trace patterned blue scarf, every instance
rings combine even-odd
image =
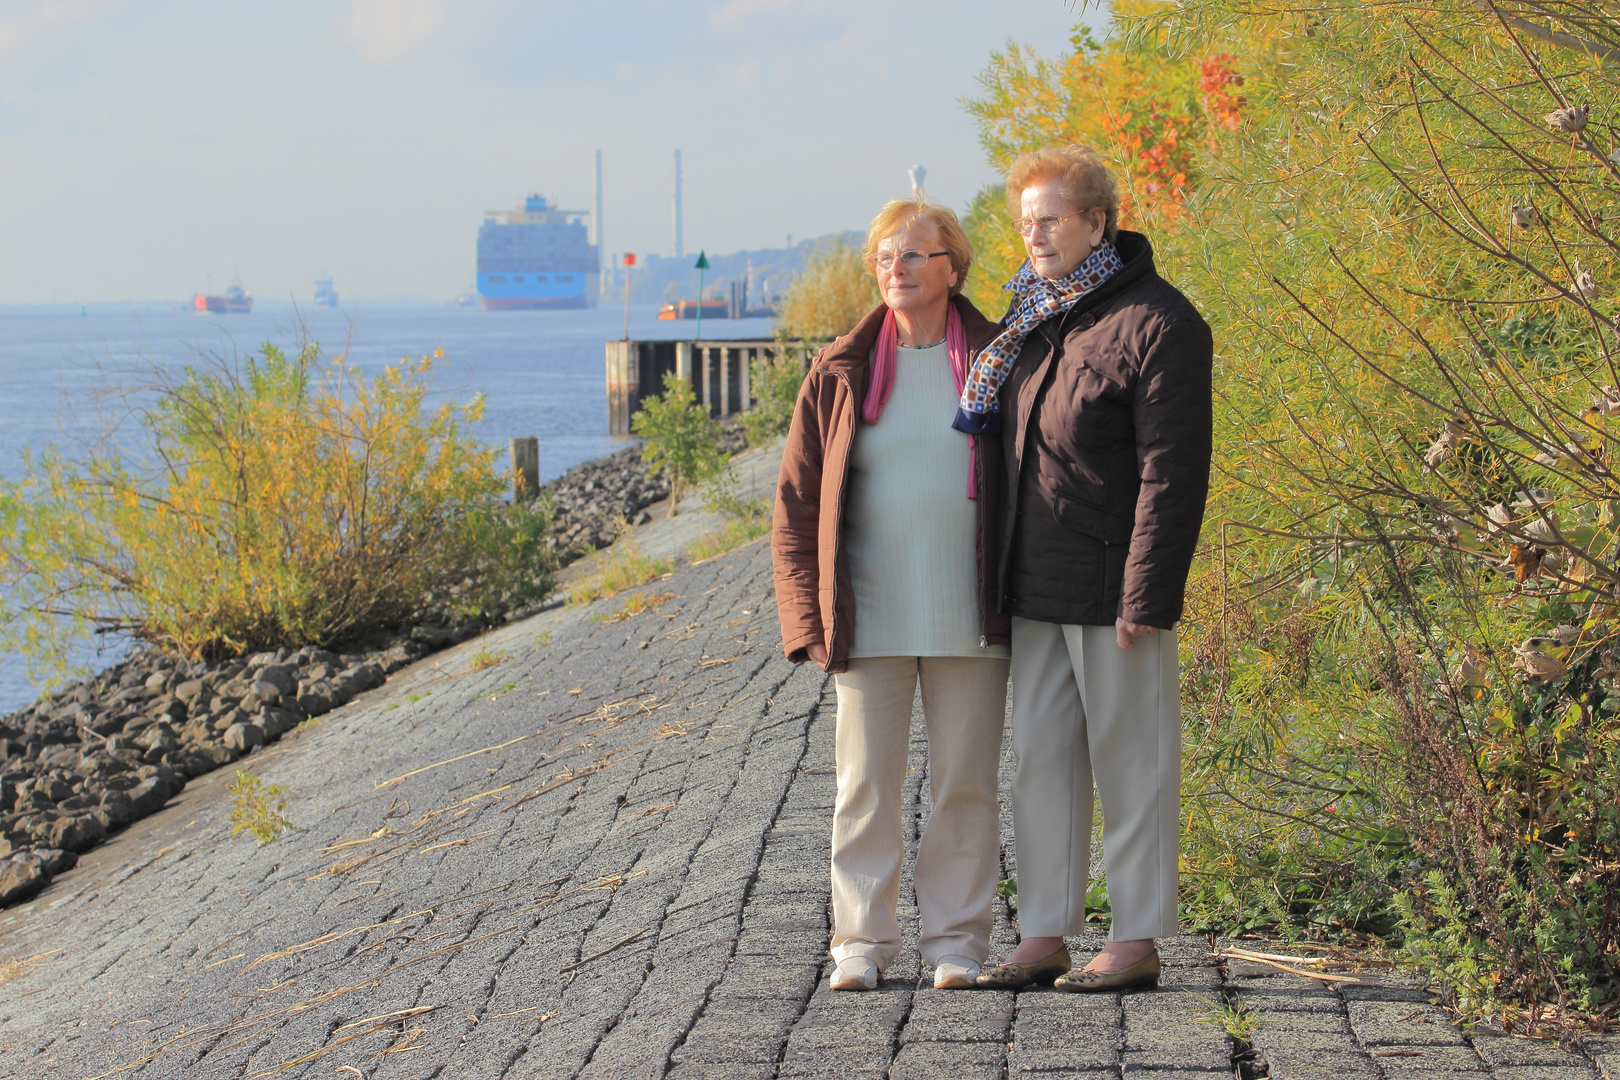
[[[1070,275],[1049,280],[1039,276],[1028,259],[1004,288],[1019,295],[1014,307],[1003,323],[1005,330],[979,353],[967,377],[952,428],[972,435],[1000,431],[998,393],[1011,370],[1029,333],[1046,320],[1067,311],[1124,267],[1115,245],[1105,240]]]

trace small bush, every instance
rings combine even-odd
[[[469,670],[479,671],[486,670],[495,666],[507,659],[507,654],[504,652],[491,650],[486,647],[482,647],[469,658]]]
[[[808,370],[800,350],[788,344],[785,332],[778,330],[778,350],[773,355],[756,357],[750,364],[750,388],[756,404],[740,416],[749,446],[758,446],[788,432],[800,387]]]
[[[642,553],[633,531],[625,526],[621,528],[621,539],[610,549],[598,573],[574,584],[570,591],[569,605],[577,606],[615,595],[627,589],[643,584],[670,572],[672,568],[670,561],[651,559]]]
[[[867,270],[858,248],[845,237],[839,237],[814,251],[789,287],[779,311],[779,324],[789,336],[804,338],[831,338],[845,333],[880,303],[876,280]]]
[[[484,613],[541,600],[552,584],[548,502],[501,507],[508,477],[495,467],[494,451],[473,441],[465,427],[481,414],[482,402],[426,407],[432,358],[394,366],[372,379],[361,378],[339,358],[324,363],[313,345],[290,357],[268,344],[244,362],[215,356],[173,378],[159,374],[151,409],[131,410],[122,427],[146,433],[143,445],[112,450],[112,438],[88,444],[76,460],[53,448],[25,457],[24,478],[0,486],[0,646],[26,651],[39,669],[68,654],[73,640],[93,632],[123,632],[195,659],[309,644],[332,645],[398,625],[429,591],[457,587],[466,614]]]
[[[730,456],[720,450],[721,425],[709,416],[708,408],[697,401],[691,386],[674,372],[664,376],[664,395],[646,400],[631,422],[633,431],[646,440],[642,456],[651,466],[664,468],[670,480],[669,516],[675,516],[681,496],[690,486],[720,474],[727,466]]]
[[[281,785],[264,783],[260,778],[242,769],[235,769],[235,779],[229,789],[231,800],[231,835],[235,837],[245,832],[254,837],[260,845],[268,844],[278,838],[292,823],[283,815],[286,808],[286,791]]]

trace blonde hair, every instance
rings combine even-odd
[[[973,259],[971,245],[955,213],[950,209],[922,197],[889,200],[870,223],[861,254],[868,271],[872,272],[871,260],[881,242],[891,236],[903,225],[914,219],[919,219],[933,224],[939,232],[941,244],[949,254],[958,281],[949,289],[952,296],[959,294],[965,285]]]
[[[1009,166],[1006,185],[1008,205],[1014,219],[1022,216],[1021,197],[1024,190],[1042,180],[1056,180],[1063,195],[1081,212],[1096,208],[1105,209],[1105,235],[1110,243],[1116,240],[1118,229],[1119,197],[1115,179],[1100,155],[1092,148],[1077,143],[1062,147],[1048,147],[1020,155]]]

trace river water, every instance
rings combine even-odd
[[[610,305],[591,310],[487,312],[471,309],[404,308],[351,312],[269,312],[230,316],[198,316],[185,312],[71,315],[26,313],[0,315],[0,478],[21,476],[23,449],[55,443],[67,449],[82,447],[85,436],[102,430],[109,408],[115,416],[129,398],[107,396],[110,389],[148,385],[153,368],[176,370],[206,354],[247,356],[269,341],[292,353],[306,336],[319,341],[327,354],[346,351],[349,362],[365,374],[378,373],[388,364],[445,350],[432,379],[436,398],[464,401],[482,392],[486,410],[473,432],[500,448],[513,436],[538,435],[542,480],[625,445],[607,433],[603,342],[624,335],[624,309]],[[25,704],[40,692],[21,655],[0,652],[0,715]],[[630,336],[643,340],[690,337],[695,329],[693,322],[660,322],[649,304],[631,308]],[[770,337],[772,319],[704,320],[705,339]],[[114,662],[125,645],[112,641],[81,659],[92,668]]]

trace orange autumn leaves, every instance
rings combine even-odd
[[[1113,37],[1100,44],[1084,27],[1076,28],[1067,53],[1053,59],[1014,42],[995,54],[978,79],[982,95],[964,104],[978,124],[981,142],[992,164],[1002,170],[1019,154],[1041,147],[1079,142],[1095,147],[1110,160],[1121,180],[1121,226],[1152,231],[1175,227],[1184,218],[1188,200],[1198,184],[1201,155],[1217,151],[1222,136],[1240,130],[1249,109],[1241,60],[1234,52],[1217,50],[1200,55],[1171,56],[1160,42],[1128,42]],[[999,289],[1023,261],[1024,253],[1000,188],[988,187],[975,199],[968,225],[983,270],[969,286],[970,297],[988,312],[1005,306]],[[1134,4],[1133,9],[1150,10],[1153,4]]]

